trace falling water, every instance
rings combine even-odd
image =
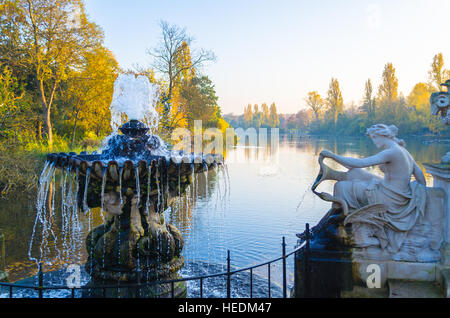
[[[42,209],[42,202],[45,200],[47,188],[47,181],[49,173],[52,165],[47,161],[41,174],[39,181],[39,189],[38,193],[36,206],[37,210],[37,213],[33,227],[31,238],[29,245],[28,255],[29,259],[38,263],[39,260],[31,256],[31,252],[35,234],[36,228],[39,220],[42,224],[42,215],[41,217]]]
[[[90,210],[87,203],[87,197],[88,187],[90,179],[90,173],[91,169],[89,166],[86,171],[85,188],[84,187],[83,200],[83,210],[84,214],[89,213],[88,218],[88,231],[89,233],[92,229],[92,213],[90,213]],[[90,260],[92,261],[93,254],[93,250],[91,248],[90,250]],[[93,236],[91,236],[91,245],[93,242]]]
[[[68,230],[70,225],[68,222],[67,218],[68,218],[66,198],[67,194],[66,187],[67,189],[67,182],[69,171],[68,167],[63,173],[62,175],[61,182],[61,202],[62,224],[62,229],[61,234],[62,234],[63,256],[64,260],[66,260],[68,256],[67,252],[68,250],[68,244],[67,246],[68,238]]]
[[[144,122],[150,129],[152,133],[157,129],[159,118],[158,114],[154,107],[158,99],[158,93],[156,85],[152,85],[146,76],[136,76],[133,74],[120,74],[117,78],[114,84],[113,100],[110,106],[111,116],[111,126],[113,130],[113,134],[117,134],[118,128],[128,120],[135,119]]]
[[[137,165],[135,168],[136,187],[137,195],[137,201],[136,206],[138,207],[140,203],[140,187],[139,172],[139,168]]]
[[[160,211],[160,206],[161,202],[160,197],[161,193],[160,188],[160,178],[159,165],[157,165],[156,168],[156,182],[158,195],[157,193],[157,213],[161,212]]]
[[[108,168],[103,168],[102,171],[102,177],[101,194],[101,214],[103,221],[105,221],[104,208],[104,199],[106,183],[107,169]]]
[[[208,201],[208,166],[205,162],[204,165],[204,169],[203,173],[205,178],[205,197],[207,203]]]
[[[123,167],[119,167],[119,194],[121,207],[123,205],[122,188],[122,179],[123,171]]]
[[[300,208],[304,201],[306,195],[311,192],[311,189],[315,181],[312,181],[306,188],[303,194],[302,195],[300,200],[296,208],[296,212],[299,211]]]
[[[75,176],[75,193],[73,194],[72,201],[73,202],[72,209],[72,216],[73,224],[77,225],[76,231],[73,232],[73,248],[76,249],[79,242],[80,232],[81,228],[81,224],[79,223],[78,214],[78,204],[79,182],[79,169],[77,166]],[[76,253],[76,263],[80,263],[80,257],[79,253]]]
[[[45,248],[48,244],[49,236],[50,235],[54,238],[55,248],[56,246],[56,236],[52,230],[53,223],[52,212],[53,208],[52,206],[48,212],[47,206],[49,190],[51,186],[53,191],[50,203],[54,204],[54,193],[56,189],[54,189],[55,166],[52,162],[50,165],[47,161],[39,180],[39,188],[36,206],[37,210],[37,213],[33,227],[32,234],[29,245],[28,255],[29,259],[37,263],[41,262],[45,254]],[[41,243],[39,248],[40,252],[39,258],[36,258],[31,255],[36,231],[38,226],[42,227],[41,238]]]
[[[120,214],[116,217],[118,217],[118,263],[120,267],[121,247],[121,239],[120,241],[121,234],[120,236],[121,228],[121,214]],[[123,204],[122,189],[122,183],[123,167],[120,167],[119,170],[119,186],[120,202],[121,208]],[[119,290],[119,296],[120,294],[120,288]]]
[[[148,167],[147,178],[147,194],[146,205],[145,214],[149,214],[150,197],[151,185],[151,163]]]
[[[83,212],[86,214],[89,210],[89,208],[87,202],[87,197],[88,187],[90,179],[90,173],[91,169],[89,166],[86,171],[86,175],[84,192],[83,195]]]
[[[215,209],[213,210],[217,211],[218,205],[219,200],[221,196],[221,192],[220,179],[219,169],[218,165],[215,165],[213,169],[215,174],[216,178],[217,189],[215,198]]]

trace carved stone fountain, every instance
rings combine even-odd
[[[215,167],[223,162],[219,155],[195,156],[191,154],[168,157],[153,155],[152,151],[161,147],[159,137],[146,134],[148,128],[141,122],[133,120],[120,127],[123,135],[117,135],[110,139],[107,147],[102,154],[49,154],[47,160],[63,170],[68,169],[78,175],[79,187],[77,198],[78,206],[86,212],[87,209],[105,206],[105,194],[116,193],[120,201],[120,214],[113,215],[109,212],[105,223],[93,229],[86,238],[86,246],[89,256],[86,268],[93,278],[93,284],[137,282],[139,274],[142,281],[177,279],[177,271],[182,267],[184,262],[181,252],[183,245],[182,235],[176,227],[165,222],[162,214],[170,205],[174,198],[183,194],[192,181],[193,175]],[[178,296],[183,296],[186,288],[182,284],[176,288]],[[159,296],[168,292],[168,289],[156,292]]]

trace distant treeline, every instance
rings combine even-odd
[[[327,92],[324,98],[316,91],[310,91],[305,99],[307,108],[302,110],[295,114],[285,116],[280,128],[287,130],[298,130],[312,134],[357,135],[365,133],[366,129],[376,123],[395,124],[399,129],[400,134],[417,135],[433,134],[448,135],[449,131],[448,127],[441,123],[440,119],[436,116],[431,115],[429,100],[432,92],[440,91],[440,85],[450,78],[450,71],[444,67],[444,60],[441,52],[434,56],[430,67],[428,79],[415,85],[407,97],[398,93],[398,80],[395,74],[395,69],[392,63],[387,63],[382,73],[382,81],[375,94],[371,79],[366,81],[361,104],[357,105],[353,103],[344,108],[344,100],[337,78],[332,78]]]
[[[278,116],[277,109],[275,103],[271,103],[270,107],[265,103],[261,103],[261,110],[258,104],[253,105],[249,104],[244,109],[243,115],[236,115],[230,114],[224,115],[224,119],[233,127],[250,128],[248,127],[261,128],[274,128],[279,127],[280,122]]]
[[[382,73],[382,81],[376,93],[370,78],[366,82],[360,105],[353,103],[344,107],[344,99],[340,87],[338,79],[332,77],[326,96],[322,97],[317,91],[310,91],[304,99],[306,107],[293,114],[277,114],[276,121],[267,120],[267,104],[262,104],[263,112],[258,112],[258,105],[253,106],[253,113],[251,105],[246,106],[243,115],[227,115],[223,117],[234,127],[279,127],[282,132],[298,132],[304,134],[342,135],[359,135],[364,134],[367,128],[376,123],[394,124],[398,127],[401,135],[449,135],[449,128],[443,124],[438,116],[432,116],[430,112],[430,105],[429,100],[432,93],[440,90],[440,84],[450,78],[450,70],[445,69],[443,56],[441,52],[434,56],[430,67],[428,80],[417,83],[407,97],[398,93],[398,80],[395,74],[395,69],[392,63],[387,63]],[[271,106],[269,118],[274,118]]]

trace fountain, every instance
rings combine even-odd
[[[62,170],[62,212],[73,228],[79,221],[73,219],[79,210],[86,213],[93,208],[101,208],[102,215],[106,213],[103,224],[90,230],[86,240],[88,259],[85,267],[91,278],[87,297],[105,296],[110,297],[136,297],[135,289],[122,288],[128,283],[162,281],[179,278],[178,271],[185,264],[181,253],[183,246],[183,238],[179,230],[174,226],[165,222],[163,212],[168,209],[175,198],[183,195],[192,181],[194,174],[202,173],[223,164],[223,157],[219,155],[188,154],[177,151],[170,151],[159,137],[152,134],[157,124],[157,114],[153,107],[155,100],[155,92],[146,77],[126,74],[118,77],[115,84],[113,101],[111,107],[113,134],[107,138],[102,153],[52,153],[47,156],[47,164],[41,177],[37,222],[41,222],[44,229],[52,229],[44,223],[54,212],[54,206],[46,212],[44,201],[48,195],[55,168]],[[171,288],[169,284],[142,288],[140,292],[140,297],[170,297]],[[176,297],[186,297],[186,287],[184,282],[174,284],[174,293]],[[102,290],[96,290],[95,285],[112,285],[117,283],[118,289],[107,289],[107,295],[102,295]],[[66,229],[69,234],[77,231]],[[73,181],[67,181],[70,175]],[[125,124],[120,122],[130,119]]]

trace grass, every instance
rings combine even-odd
[[[39,177],[45,162],[47,154],[51,152],[76,152],[86,151],[90,152],[98,149],[100,145],[100,140],[84,140],[83,142],[72,147],[69,146],[69,142],[62,138],[56,136],[51,151],[45,142],[24,142],[18,143],[4,140],[0,144],[0,198],[4,198],[15,192],[19,191],[24,194],[35,194],[38,186]]]

